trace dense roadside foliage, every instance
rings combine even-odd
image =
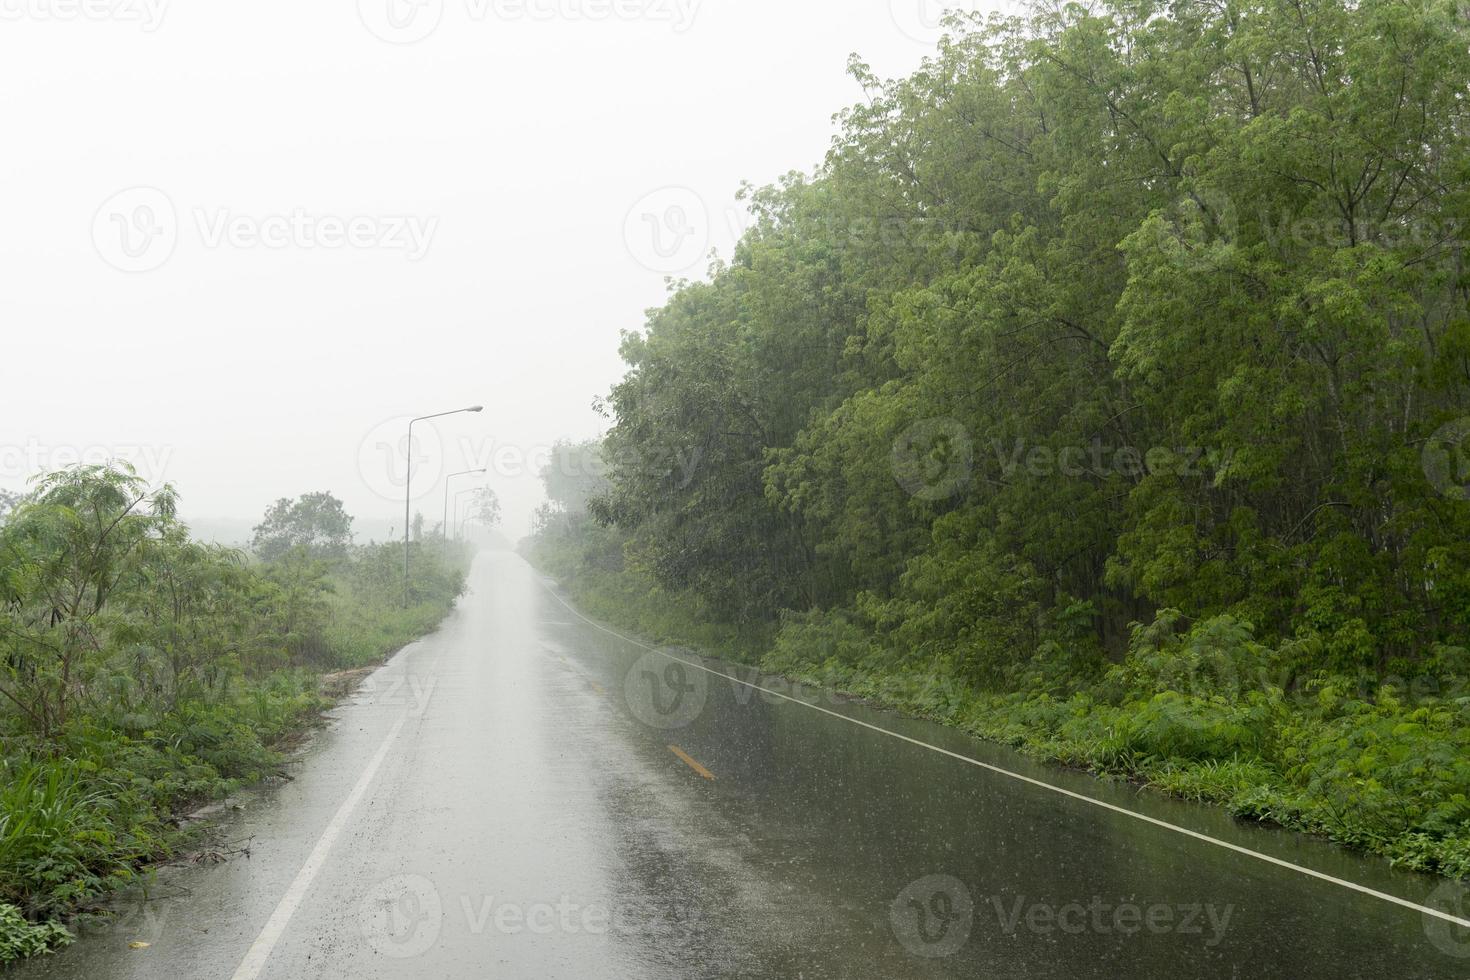
[[[319,692],[322,674],[374,664],[437,624],[463,589],[467,554],[434,538],[415,545],[411,607],[403,607],[401,545],[350,545],[350,519],[331,495],[317,494],[275,505],[262,528],[268,562],[194,540],[177,518],[174,491],[148,488],[124,465],[71,468],[45,477],[0,520],[0,963],[43,951],[69,939],[61,920],[92,907],[109,889],[134,879],[146,862],[169,856],[181,842],[176,816],[245,784],[281,773],[284,741],[307,725],[326,703]],[[270,533],[294,512],[290,535]]]
[[[776,671],[820,677],[1072,763],[1127,775],[1456,876],[1470,875],[1470,502],[1463,442],[1470,434],[1470,333],[1464,241],[1470,210],[1470,42],[1461,5],[1449,0],[1287,0],[1170,4],[1106,0],[1014,20],[962,23],[913,77],[884,82],[853,61],[866,100],[841,115],[841,130],[821,170],[747,193],[754,222],[729,261],[701,282],[681,283],[622,348],[631,370],[611,394],[600,489],[569,491],[557,473],[532,555],[605,613],[661,633],[709,636]]]

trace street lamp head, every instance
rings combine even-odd
[[[474,413],[478,413],[483,412],[484,408],[483,406],[477,405],[466,409],[466,411]]]

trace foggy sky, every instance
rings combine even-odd
[[[598,435],[604,425],[590,406],[622,374],[618,332],[637,328],[665,294],[664,273],[703,276],[706,244],[726,256],[746,217],[734,198],[742,179],[761,184],[819,163],[833,132],[830,116],[863,96],[844,68],[856,51],[882,76],[907,75],[932,48],[934,8],[918,0],[799,3],[792,0],[436,0],[269,0],[229,5],[201,0],[0,0],[0,181],[3,287],[0,304],[0,489],[22,489],[28,473],[86,458],[129,456],[148,479],[178,486],[186,519],[257,519],[274,498],[328,489],[346,501],[361,541],[402,527],[401,491],[382,457],[405,417],[482,403],[487,411],[438,423],[414,482],[429,522],[440,519],[444,472],[490,464],[512,538],[524,533],[542,493],[534,466],[555,438]]]

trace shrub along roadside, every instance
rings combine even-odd
[[[1226,616],[1187,625],[1176,611],[1166,610],[1149,627],[1135,627],[1128,653],[1119,665],[1087,661],[1058,667],[1058,651],[1044,651],[1008,680],[1011,689],[986,690],[954,680],[947,665],[898,657],[875,626],[852,614],[788,614],[774,633],[735,629],[702,619],[696,599],[661,591],[637,568],[572,567],[569,548],[543,533],[525,551],[532,562],[558,578],[588,613],[661,642],[687,644],[717,656],[957,728],[1045,760],[1107,776],[1131,779],[1168,795],[1223,807],[1242,819],[1273,823],[1386,857],[1395,865],[1457,878],[1470,877],[1470,697],[1459,668],[1463,650],[1441,649],[1435,660],[1439,681],[1377,682],[1301,669],[1313,652],[1290,643],[1271,650],[1254,641],[1250,626]]]
[[[1176,797],[1227,807],[1235,816],[1324,836],[1340,844],[1385,856],[1396,865],[1455,878],[1470,877],[1470,809],[1467,805],[1470,708],[1462,701],[1408,705],[1386,690],[1373,702],[1344,697],[1326,685],[1314,697],[1290,697],[1277,688],[1237,695],[1133,690],[1115,704],[1096,686],[1068,696],[1033,691],[999,694],[946,686],[931,675],[870,672],[838,663],[795,662],[767,657],[761,668],[841,691],[955,727],[981,738],[1010,745],[1032,756],[1106,776],[1126,777]]]
[[[372,544],[321,557],[307,547],[288,549],[266,564],[192,539],[175,517],[172,490],[149,491],[126,467],[80,467],[47,477],[0,526],[0,963],[56,948],[68,941],[67,918],[92,911],[111,889],[137,879],[151,863],[173,856],[188,840],[178,816],[282,770],[287,743],[315,722],[326,705],[320,681],[326,673],[372,665],[439,624],[462,591],[470,552],[437,539],[419,542],[412,553],[412,606],[403,609],[400,546]]]

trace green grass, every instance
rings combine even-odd
[[[371,606],[360,600],[338,593],[331,597],[331,619],[325,630],[326,644],[332,655],[330,666],[336,669],[353,669],[377,664],[408,643],[432,631],[448,612],[451,604],[441,601],[425,601],[407,608]]]
[[[118,799],[88,782],[69,760],[6,760],[0,767],[0,868],[0,902],[25,905],[42,913],[97,894],[104,885],[98,871],[111,865],[120,867],[136,856],[126,836],[119,834],[111,819],[119,809]]]
[[[755,663],[762,649],[769,645],[773,632],[769,626],[752,625],[743,629],[716,622],[702,611],[702,604],[693,595],[668,593],[643,576],[631,571],[619,574],[583,574],[563,580],[569,594],[585,614],[633,631],[656,643],[696,647],[709,654],[734,662]]]

